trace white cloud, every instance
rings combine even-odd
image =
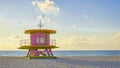
[[[56,6],[55,5],[53,1],[49,0],[41,1],[35,0],[31,2],[33,3],[32,4],[37,6],[41,12],[48,13],[52,13],[57,14],[55,13],[59,12],[60,8],[59,8]]]
[[[120,32],[115,33],[114,35],[110,40],[110,45],[118,46],[120,49]]]
[[[73,24],[72,27],[73,28],[77,28],[77,25]]]
[[[60,44],[60,49],[70,49],[73,50],[71,49],[76,50],[81,49],[83,47],[87,45],[88,47],[87,39],[84,38],[79,36],[73,36],[75,35],[69,37],[65,37],[65,36],[58,39],[57,40],[57,45],[59,46]]]
[[[78,36],[74,35],[70,36],[65,36],[65,35],[61,37],[57,36],[57,46],[61,47],[57,49],[59,49],[68,50],[66,49],[73,50],[96,50],[101,49],[105,50],[106,49],[111,50],[111,49],[115,50],[120,49],[120,32],[118,32],[116,33],[112,36],[107,37],[103,39],[104,38],[100,36],[102,35],[92,35],[87,37],[85,36]],[[8,37],[1,37],[0,40],[0,44],[1,48],[0,49],[17,49],[18,46],[19,48],[19,39],[26,38],[30,38],[28,37],[23,37],[26,35],[12,35]]]
[[[8,37],[4,37],[0,38],[0,50],[18,50],[16,49],[20,46],[20,42],[18,41],[22,40],[26,38],[26,39],[30,37],[25,37],[25,35],[19,34],[17,35],[11,35]]]
[[[103,50],[107,49],[108,50],[115,50],[120,49],[120,32],[117,32],[115,35],[104,38],[100,36],[102,35],[94,35],[87,37],[79,36],[73,35],[75,36],[68,36],[70,37],[66,36],[68,37],[65,36],[57,39],[57,42],[60,47],[60,49],[69,49],[73,50],[71,49],[76,50],[99,50],[97,49]]]
[[[18,39],[24,39],[23,35],[12,35],[8,37],[9,40]]]
[[[0,50],[16,50],[19,45],[17,44],[19,44],[19,40],[17,39],[12,39],[12,37],[2,37],[4,38],[0,38]],[[8,38],[8,39],[7,40],[7,38]]]
[[[44,15],[39,15],[38,18],[38,20],[40,20],[45,23],[48,23],[52,22],[50,18],[49,18]]]
[[[49,25],[56,26],[58,25],[53,21],[51,20],[52,19],[43,15],[39,15],[41,16],[38,16],[38,20],[41,20],[41,23],[47,27],[45,28],[49,27],[46,25],[48,25],[51,26]]]
[[[42,13],[43,14],[45,15],[39,15],[38,18],[39,22],[41,19],[41,24],[42,22],[44,26],[45,25],[43,28],[45,27],[46,28],[50,27],[51,29],[51,24],[53,28],[53,26],[57,26],[57,22],[56,24],[49,16],[49,14],[52,15],[57,15],[60,10],[60,8],[58,8],[55,4],[53,0],[33,0],[32,3],[32,5],[37,6]],[[46,25],[46,23],[47,23],[47,24]]]
[[[113,36],[113,40],[114,39],[120,40],[120,32],[119,32],[115,33],[115,35]]]
[[[84,14],[83,17],[85,19],[87,19],[89,16],[86,14]]]

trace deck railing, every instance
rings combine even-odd
[[[24,40],[20,40],[19,43],[21,45],[30,45],[30,39],[22,39]]]
[[[31,45],[30,39],[24,39],[19,41],[19,45],[22,45],[20,46],[25,45]],[[56,40],[55,39],[51,39],[50,41],[50,45],[56,45]]]

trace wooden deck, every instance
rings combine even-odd
[[[51,45],[42,45],[40,46],[37,45],[33,46],[21,46],[17,48],[20,49],[50,49],[59,48],[59,47]]]

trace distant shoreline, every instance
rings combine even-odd
[[[59,58],[66,58],[75,59],[86,60],[86,59],[90,60],[94,60],[107,61],[120,61],[120,56],[57,56],[57,60]],[[25,59],[26,59],[25,56],[0,56],[0,58],[17,58],[20,59],[18,58]],[[41,59],[41,58],[40,57],[40,59]],[[48,57],[48,59],[49,59],[49,58]],[[51,58],[50,57],[50,59],[51,59]]]
[[[109,51],[80,51],[82,50],[78,51],[79,50],[73,51],[60,51],[56,50],[58,51],[53,51],[53,54],[56,56],[120,56],[120,50],[116,51],[111,51],[113,50]],[[26,56],[27,52],[28,51],[0,51],[0,56]]]

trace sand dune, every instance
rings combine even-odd
[[[76,57],[59,57],[56,59],[31,59],[29,60],[22,57],[0,57],[0,68],[120,68],[120,56],[112,56],[102,57],[104,56],[98,57],[89,57],[91,56],[87,57],[89,56],[81,57],[83,56],[80,56]]]

